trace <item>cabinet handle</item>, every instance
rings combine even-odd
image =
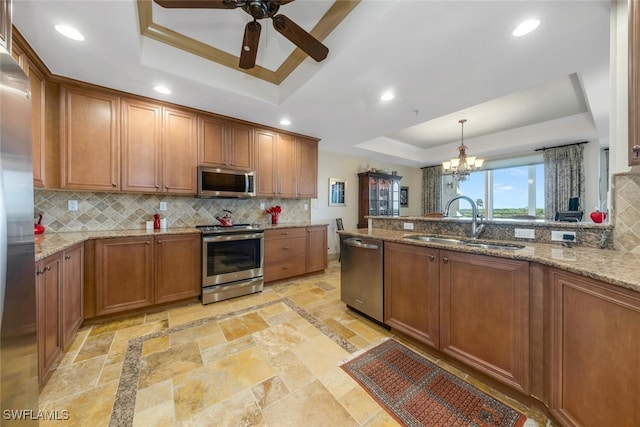
[[[157,244],[161,244],[162,242],[163,241],[159,240],[158,239]]]
[[[436,260],[435,259],[435,256],[433,255],[428,255],[429,259],[432,261]]]
[[[64,259],[67,260],[71,259],[71,256],[69,255],[65,255]]]
[[[640,145],[634,145],[632,149],[635,152],[640,151]]]
[[[282,268],[283,270],[287,270],[290,268],[287,266],[283,266]]]
[[[112,187],[115,187],[113,188],[117,187],[117,184],[116,183],[112,183]]]
[[[44,270],[36,270],[36,275],[40,275],[44,273]]]
[[[51,270],[51,266],[46,266],[44,270],[46,271],[50,271]]]
[[[157,189],[160,189],[160,186],[159,185],[155,185],[156,190]]]
[[[446,257],[443,257],[443,263],[448,263],[449,260],[448,257],[444,256]]]
[[[169,186],[165,186],[165,189],[168,190],[171,188]]]
[[[150,244],[150,241],[148,241],[144,242],[148,245]]]
[[[291,248],[288,246],[283,246],[282,248],[283,250],[287,250]]]

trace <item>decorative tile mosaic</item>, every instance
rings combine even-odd
[[[636,253],[640,253],[640,173],[614,174],[612,191],[613,197],[613,207],[615,228],[614,229],[614,249]]]
[[[121,193],[104,193],[40,190],[36,189],[34,203],[36,212],[43,214],[42,223],[48,231],[55,232],[144,229],[146,221],[152,220],[155,213],[167,218],[167,227],[191,227],[196,225],[219,224],[215,217],[223,215],[223,210],[229,210],[235,223],[256,223],[265,224],[270,223],[270,216],[260,209],[260,203],[264,202],[266,207],[277,205],[282,206],[282,212],[279,218],[279,223],[297,223],[310,221],[310,209],[305,210],[303,205],[310,203],[309,199],[204,199],[180,196]],[[78,211],[68,211],[68,200],[78,201]],[[159,211],[160,202],[167,202],[167,211]]]

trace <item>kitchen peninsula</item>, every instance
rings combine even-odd
[[[453,360],[518,392],[516,396],[531,397],[545,405],[562,425],[634,425],[640,420],[635,389],[640,368],[636,362],[640,337],[640,256],[632,253],[597,248],[596,238],[584,238],[586,244],[564,245],[560,242],[541,243],[506,237],[508,233],[493,235],[488,223],[485,235],[476,240],[468,238],[468,221],[424,218],[373,218],[371,229],[346,230],[340,233],[346,236],[375,238],[384,242],[384,321],[395,331],[415,340],[438,357]],[[608,237],[610,225],[571,225],[574,231]],[[458,241],[419,240],[415,236],[434,235],[435,230]],[[542,223],[540,227],[557,229],[558,223]],[[403,230],[404,223],[413,223],[413,230]],[[515,226],[494,222],[494,228]],[[532,225],[525,222],[517,226],[529,229]],[[520,248],[506,247],[507,243],[520,244]]]

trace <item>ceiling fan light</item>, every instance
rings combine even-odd
[[[512,35],[515,37],[520,37],[528,34],[532,32],[540,25],[540,21],[537,19],[529,19],[521,23],[513,30]]]

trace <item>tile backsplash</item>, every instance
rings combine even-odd
[[[614,222],[615,226],[614,231],[614,249],[636,253],[640,253],[640,174],[636,173],[624,173],[613,176],[613,200]]]
[[[224,209],[230,210],[234,223],[270,223],[270,216],[260,208],[260,203],[264,203],[266,208],[276,205],[282,206],[282,212],[279,218],[279,223],[310,222],[309,199],[296,200],[288,199],[203,199],[182,196],[89,192],[42,190],[35,189],[35,212],[43,214],[42,223],[48,231],[61,232],[108,230],[145,229],[145,221],[152,220],[155,213],[167,218],[168,227],[191,227],[196,225],[217,224],[216,216],[221,216]],[[78,211],[68,211],[69,200],[77,200]],[[167,202],[167,211],[159,211],[160,202]]]

